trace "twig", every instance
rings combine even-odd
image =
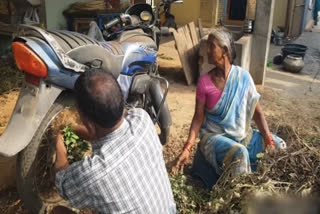
[[[307,166],[308,166],[311,171],[312,171],[312,168],[306,160],[304,156],[301,156],[305,162]]]
[[[310,183],[305,183],[307,184],[304,184],[294,193],[297,194],[309,184]]]

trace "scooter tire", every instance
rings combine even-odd
[[[57,201],[53,201],[52,203],[45,202],[41,199],[38,191],[35,185],[36,167],[36,158],[41,144],[41,140],[43,135],[51,123],[58,114],[64,110],[67,106],[66,102],[62,99],[58,98],[51,107],[46,115],[42,121],[35,134],[31,141],[26,148],[19,153],[17,159],[17,188],[24,205],[31,213],[38,214],[42,214],[46,213],[55,206],[60,205],[64,205],[67,203],[61,199]]]

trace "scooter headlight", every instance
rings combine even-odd
[[[141,20],[146,22],[151,21],[152,17],[152,15],[147,11],[142,11],[140,15]]]

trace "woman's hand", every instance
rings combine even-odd
[[[266,146],[267,149],[270,150],[274,150],[275,149],[275,145],[272,135],[271,134],[264,139]]]
[[[175,175],[179,173],[179,172],[183,172],[184,165],[185,165],[189,158],[190,154],[190,152],[186,149],[184,149],[184,150],[179,156],[177,160],[177,162],[173,168],[172,168],[171,172]]]
[[[183,172],[183,170],[184,166],[188,160],[191,152],[192,152],[192,148],[193,144],[189,142],[187,142],[184,147],[184,149],[182,153],[179,156],[175,165],[172,169],[172,173],[175,175],[179,172]]]
[[[257,103],[253,117],[254,120],[257,125],[260,132],[264,139],[265,144],[267,148],[273,149],[275,148],[275,144],[271,133],[269,130],[264,114],[262,108],[259,103]]]
[[[183,151],[179,156],[177,160],[177,163],[173,166],[171,171],[173,174],[177,174],[178,172],[182,172],[185,164],[188,160],[193,146],[200,129],[205,117],[205,103],[202,102],[197,99],[196,100],[195,112],[194,114],[189,132],[187,143],[185,145]]]

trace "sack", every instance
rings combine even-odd
[[[40,19],[38,15],[38,11],[37,10],[39,9],[32,7],[28,7],[26,11],[23,19],[23,23],[32,25],[33,24],[38,24],[40,23]]]

